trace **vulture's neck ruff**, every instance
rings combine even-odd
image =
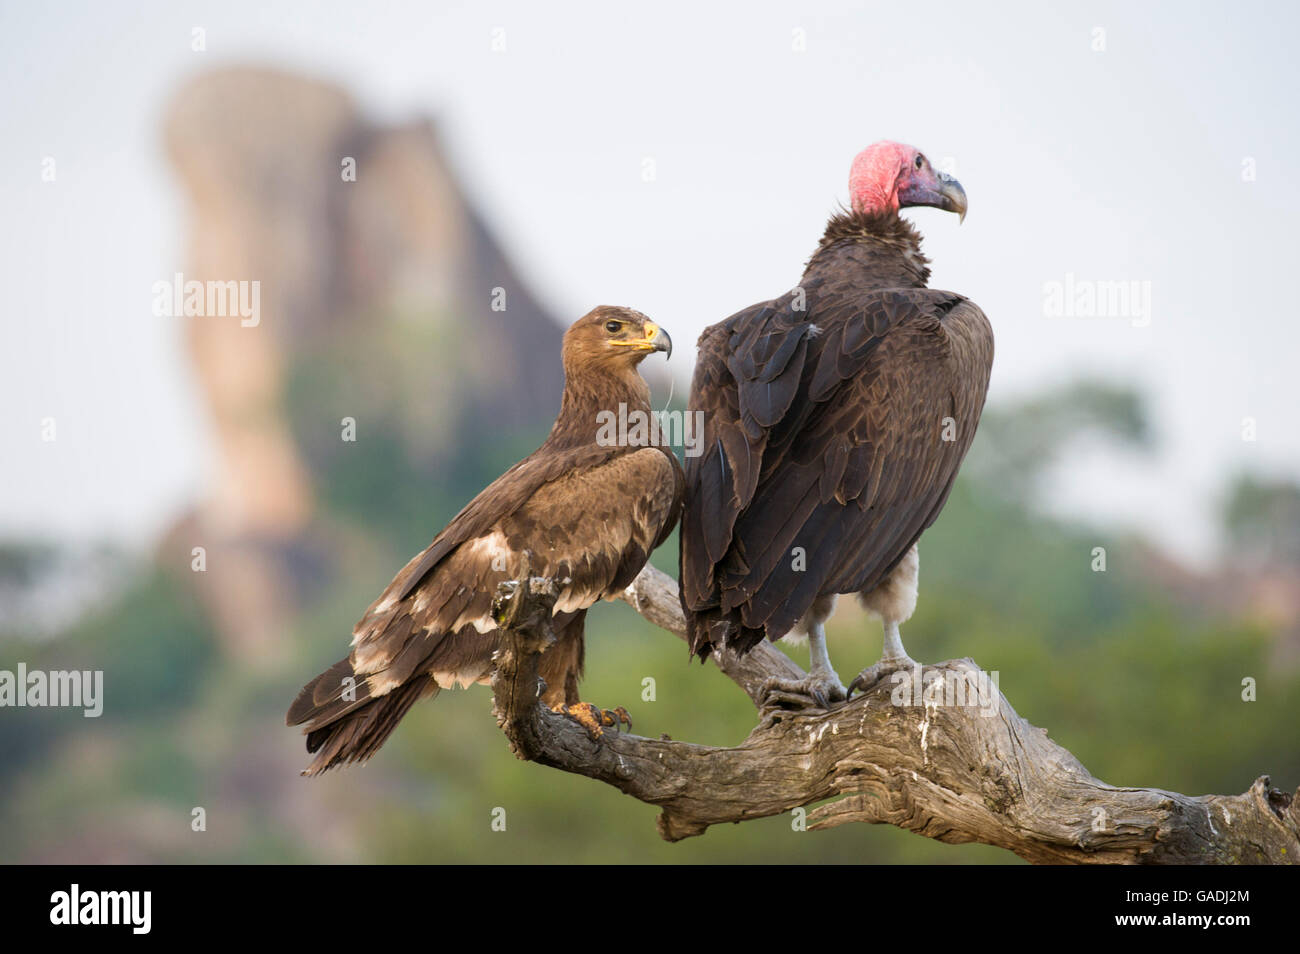
[[[831,217],[817,248],[808,262],[805,275],[821,266],[849,258],[873,271],[881,285],[925,287],[930,273],[928,259],[921,250],[922,234],[895,212],[872,214],[854,211],[842,211]]]

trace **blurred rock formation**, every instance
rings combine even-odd
[[[189,566],[193,547],[205,547],[206,571],[195,576],[228,650],[246,663],[272,657],[305,587],[328,579],[329,549],[317,520],[322,485],[341,459],[358,468],[405,469],[433,480],[454,460],[461,436],[510,442],[545,428],[557,407],[563,379],[557,358],[562,326],[534,300],[465,196],[428,120],[393,127],[370,123],[346,93],[329,84],[267,69],[239,68],[205,74],[184,87],[166,111],[165,144],[189,205],[189,245],[183,269],[185,281],[260,281],[260,322],[245,328],[237,317],[185,317],[188,346],[215,436],[218,466],[207,498],[163,542],[164,559]],[[343,440],[343,418],[355,419],[356,442]],[[494,289],[504,289],[506,309],[493,310]],[[388,457],[369,458],[378,438]],[[355,182],[344,173],[354,162]]]

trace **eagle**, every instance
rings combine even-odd
[[[288,725],[304,725],[307,751],[316,756],[303,774],[314,775],[341,764],[366,760],[376,752],[416,700],[436,695],[443,688],[490,682],[499,636],[491,605],[498,583],[525,575],[555,579],[559,588],[552,623],[556,639],[539,660],[543,703],[582,722],[598,738],[602,727],[630,722],[625,709],[603,710],[580,701],[577,688],[584,664],[584,622],[587,609],[599,599],[612,599],[629,585],[677,523],[683,498],[684,474],[672,450],[639,438],[647,429],[609,427],[612,414],[637,422],[651,419],[650,391],[636,366],[652,352],[672,353],[669,334],[637,310],[602,305],[578,320],[566,331],[561,348],[565,380],[560,412],[544,444],[499,477],[464,507],[424,550],[409,561],[354,626],[351,653],[305,685],[287,713]]]
[[[929,206],[966,216],[964,188],[912,146],[882,140],[854,158],[849,181],[851,208],[834,213],[796,288],[738,312],[703,331],[687,407],[704,415],[703,452],[686,462],[687,489],[681,530],[681,596],[692,651],[702,658],[723,645],[742,654],[765,639],[808,638],[811,662],[808,679],[770,682],[769,697],[801,706],[844,700],[892,670],[911,666],[898,631],[916,606],[919,569],[917,540],[939,515],[974,436],[987,392],[993,357],[993,330],[980,308],[958,293],[928,289],[929,269],[918,232],[898,214],[903,207]],[[856,593],[867,610],[884,621],[883,657],[844,688],[828,657],[824,627],[839,594]]]

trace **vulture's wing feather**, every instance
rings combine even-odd
[[[790,309],[791,296],[758,305],[704,332],[689,406],[705,411],[705,450],[686,466],[691,497],[683,517],[683,599],[688,608],[739,612],[740,649],[763,635],[779,638],[797,622],[819,593],[862,591],[881,581],[939,513],[975,431],[986,393],[992,357],[992,332],[981,310],[957,294],[920,288],[885,289],[848,295],[826,283],[804,285],[809,308],[805,314]],[[800,547],[806,562],[795,559]]]
[[[686,482],[695,503],[683,512],[683,545],[693,552],[683,552],[683,593],[689,601],[701,598],[712,588],[714,566],[726,554],[736,516],[750,502],[757,486],[770,429],[790,416],[804,374],[809,341],[817,331],[796,308],[794,293],[750,307],[705,330],[699,341],[689,407],[703,414],[702,454],[685,459]]]

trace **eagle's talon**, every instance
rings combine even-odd
[[[586,729],[589,736],[593,741],[598,741],[603,735],[604,711],[589,703],[579,702],[572,705],[560,704],[552,707],[552,711],[562,714],[574,720]]]
[[[624,706],[617,706],[610,710],[605,710],[605,714],[611,721],[607,723],[615,728],[615,732],[622,732],[622,725],[626,725],[628,731],[630,732],[632,728],[632,721],[628,712]]]
[[[578,702],[571,705],[560,704],[553,706],[551,711],[566,715],[584,727],[593,741],[597,741],[603,736],[605,727],[611,727],[617,732],[621,731],[621,724],[626,724],[630,731],[632,723],[626,708],[620,706],[607,710],[585,702]]]

